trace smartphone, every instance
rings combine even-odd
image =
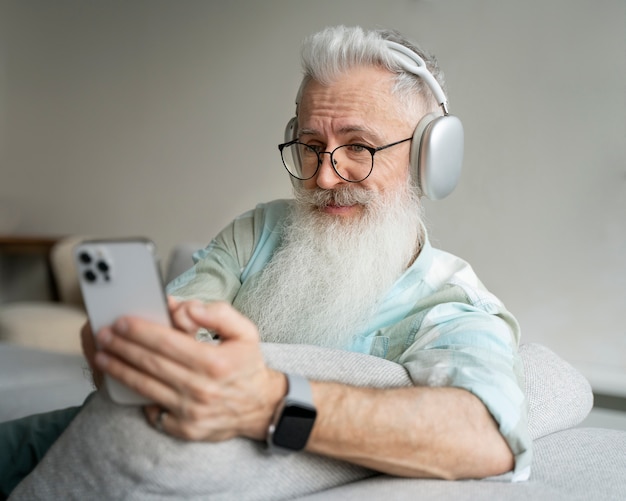
[[[156,255],[156,247],[151,240],[140,238],[112,240],[89,240],[79,243],[74,249],[74,258],[77,269],[81,291],[92,331],[94,335],[103,327],[111,325],[121,316],[137,316],[164,325],[171,325],[171,321],[165,293]],[[120,404],[139,405],[150,403],[150,401],[111,377],[105,375],[105,387],[112,400]]]

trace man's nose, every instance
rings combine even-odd
[[[325,189],[331,189],[336,186],[345,182],[336,172],[331,163],[334,158],[331,159],[331,155],[330,152],[321,152],[320,155],[321,162],[316,177],[316,183],[318,187]]]

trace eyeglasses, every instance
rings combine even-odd
[[[337,175],[344,180],[350,182],[360,182],[364,180],[371,174],[374,164],[374,156],[377,152],[411,140],[411,137],[376,148],[360,144],[349,144],[339,146],[330,152],[321,150],[321,147],[302,143],[296,139],[292,141],[278,145],[283,164],[291,176],[300,180],[307,180],[313,178],[317,173],[323,161],[322,155],[330,154],[330,162]]]

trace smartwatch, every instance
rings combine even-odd
[[[317,414],[313,401],[310,383],[305,377],[293,374],[286,374],[288,386],[288,392],[277,409],[273,421],[268,430],[267,443],[270,451],[284,454],[299,451],[304,449],[314,425]]]

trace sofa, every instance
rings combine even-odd
[[[114,405],[103,392],[96,393],[35,470],[13,492],[10,499],[155,499],[268,500],[272,499],[325,500],[379,500],[432,499],[479,500],[485,499],[608,500],[626,499],[626,431],[578,427],[592,407],[593,397],[589,384],[578,371],[550,350],[538,344],[526,344],[519,347],[525,370],[525,390],[529,406],[529,425],[534,447],[534,458],[530,480],[512,483],[507,476],[480,480],[454,481],[398,478],[307,453],[287,456],[268,455],[262,444],[240,438],[217,444],[187,443],[164,435],[147,425],[139,408]],[[14,340],[0,343],[0,421],[81,403],[93,391],[80,354],[54,352],[40,347],[24,346]],[[262,349],[268,365],[284,371],[297,371],[312,378],[385,388],[410,384],[406,371],[395,363],[369,356],[310,346],[263,344]],[[171,262],[188,259],[188,247],[183,247]]]

